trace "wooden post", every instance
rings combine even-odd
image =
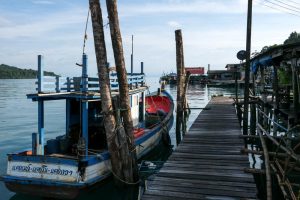
[[[175,31],[176,49],[176,55],[177,75],[177,105],[176,124],[176,131],[177,145],[181,140],[181,127],[183,119],[183,104],[184,100],[182,99],[184,90],[183,85],[184,87],[184,60],[183,47],[182,34],[181,30],[177,30]]]
[[[263,103],[262,104],[261,110],[268,116],[269,115],[269,111],[267,105],[267,95],[265,89],[265,71],[264,66],[260,66],[261,76],[262,81],[261,84],[262,90],[261,94],[261,98]],[[267,117],[265,116],[263,116],[263,127],[265,127],[266,128],[268,124],[268,120],[269,121]]]
[[[256,131],[256,104],[254,103],[253,102],[250,106],[250,133],[251,135],[255,135]],[[254,96],[256,95],[255,88],[255,75],[256,74],[252,73],[252,95]]]
[[[144,62],[141,62],[141,74],[144,76]],[[144,77],[143,77],[142,81],[141,86],[144,86]]]
[[[185,78],[185,80],[183,92],[183,100],[184,98],[183,106],[184,114],[186,115],[188,111],[190,114],[190,110],[188,104],[187,98],[186,96],[188,88],[190,77],[191,74],[189,73],[191,72],[187,72]]]
[[[87,63],[88,58],[86,54],[83,54],[82,57],[82,75],[81,80],[82,78],[81,82],[82,86],[81,91],[83,92],[87,92],[88,90],[88,80]]]
[[[37,155],[38,148],[39,144],[38,146],[39,142],[38,135],[37,133],[32,133],[32,155]]]
[[[130,106],[129,97],[129,91],[127,79],[123,49],[121,33],[119,26],[119,21],[118,17],[117,4],[116,0],[106,0],[107,9],[109,21],[112,44],[113,48],[117,74],[119,83],[119,95],[122,100],[120,102],[121,110],[121,114],[124,124],[124,128],[127,135],[127,141],[130,154],[125,159],[131,160],[131,168],[126,170],[132,171],[132,177],[126,177],[132,182],[138,180],[138,175],[137,160],[135,146],[134,141],[133,124]]]
[[[89,144],[88,137],[88,102],[86,101],[81,101],[81,111],[82,129],[82,137],[84,141],[83,147],[84,145],[85,156],[89,155],[88,154],[88,142]],[[87,66],[88,68],[87,62],[88,58],[86,54],[83,54],[82,57],[82,81],[81,79],[82,86],[81,91],[83,92],[87,92],[88,90],[88,81]]]
[[[54,77],[56,78],[56,92],[59,93],[60,91],[60,77],[58,76]]]
[[[105,43],[103,25],[102,12],[100,6],[99,0],[89,0],[89,4],[90,8],[92,21],[95,49],[97,64],[99,80],[101,99],[102,111],[105,115],[104,119],[104,123],[106,135],[112,168],[113,173],[115,177],[115,180],[124,180],[123,170],[122,163],[123,158],[121,157],[120,150],[120,146],[119,139],[116,134],[116,120],[113,114],[113,105],[110,88],[110,82],[108,73],[106,47]]]
[[[261,129],[258,129],[259,137],[260,135],[261,144],[263,148],[264,157],[264,161],[266,173],[266,179],[267,195],[267,200],[271,200],[272,198],[272,183],[270,167],[269,159],[269,155],[266,143],[265,142]]]
[[[85,148],[81,150],[84,150],[84,155],[81,156],[87,156],[88,154],[88,142],[89,144],[88,137],[88,102],[86,101],[81,101],[81,113],[82,127],[82,131],[81,129],[82,134],[82,138],[84,141],[84,143],[82,144],[84,147]]]
[[[38,129],[39,137],[38,135],[39,141],[37,154],[40,155],[44,155],[44,136],[45,132],[44,127],[44,101],[42,100],[38,100]]]
[[[278,123],[278,117],[277,110],[279,107],[279,103],[278,86],[278,77],[277,66],[279,65],[274,65],[273,67],[274,71],[273,82],[273,90],[275,98],[274,111],[274,121]],[[274,122],[273,127],[273,132],[274,136],[277,136],[278,127]]]
[[[236,100],[235,98],[236,107],[238,103],[238,83],[237,79],[239,79],[237,77],[238,73],[238,69],[236,65],[235,66],[235,94]]]
[[[292,54],[293,54],[291,69],[292,67],[292,78],[293,96],[294,113],[295,115],[295,124],[299,123],[298,122],[298,118],[299,104],[299,97],[298,84],[299,86],[297,75],[298,77],[297,68],[297,57],[295,50],[294,50]]]
[[[184,113],[182,125],[182,129],[183,135],[185,135],[187,130],[187,123],[190,112],[191,112],[189,107],[188,104],[187,98],[186,95],[187,91],[190,78],[190,73],[189,71],[186,75],[185,80],[183,92],[182,96],[183,102],[183,109]]]
[[[66,132],[67,136],[69,135],[70,127],[69,128],[70,124],[70,114],[71,116],[70,112],[71,106],[71,101],[70,99],[66,99],[66,105],[65,103],[66,107],[66,111],[65,109],[66,113],[66,122],[65,126],[66,128]]]
[[[247,32],[246,51],[246,59],[245,78],[244,99],[244,103],[243,122],[243,134],[246,135],[248,134],[248,115],[249,97],[249,84],[250,72],[250,68],[251,42],[251,35],[252,17],[252,0],[248,0],[248,5],[247,24]]]
[[[141,62],[141,74],[144,74],[144,62]]]
[[[43,68],[44,64],[44,60],[42,55],[38,55],[38,78],[37,76],[38,80],[38,93],[44,92],[43,91],[43,85],[44,73]]]
[[[44,127],[44,101],[40,99],[38,101],[38,137],[37,154],[40,155],[44,155],[44,136],[45,132]],[[43,68],[44,66],[43,57],[42,55],[38,55],[38,93],[44,92],[43,91],[43,79],[44,75]]]

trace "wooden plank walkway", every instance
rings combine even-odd
[[[218,97],[212,99],[206,107],[210,109],[201,112],[180,144],[166,162],[161,170],[157,173],[153,179],[148,181],[148,187],[141,199],[146,200],[176,200],[183,199],[187,200],[192,199],[228,200],[237,199],[256,199],[256,186],[252,175],[244,173],[244,168],[250,167],[247,155],[242,155],[240,151],[244,146],[244,141],[238,137],[242,134],[239,125],[234,106],[232,106],[233,101],[225,97]]]

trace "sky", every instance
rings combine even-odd
[[[145,71],[148,76],[158,76],[163,73],[176,72],[175,30],[181,28],[183,36],[185,67],[194,67],[211,65],[211,69],[224,69],[226,64],[239,62],[236,57],[237,52],[246,48],[246,32],[247,0],[118,0],[118,10],[125,56],[126,68],[130,69],[131,35],[134,35],[134,72],[140,72],[140,62],[144,61]],[[0,0],[0,63],[6,64],[22,68],[37,69],[37,55],[42,54],[45,59],[45,70],[54,72],[63,76],[80,76],[81,69],[74,64],[81,61],[84,32],[88,9],[88,0]],[[294,10],[288,10],[277,6],[273,3],[281,4],[279,0],[253,0],[252,42],[251,51],[260,51],[265,45],[282,44],[292,31],[300,31],[300,5],[300,0],[287,0],[281,1],[292,6],[284,5]],[[97,71],[95,57],[91,20],[89,21],[87,32],[88,38],[86,46],[86,53],[89,58],[89,76],[96,76]],[[105,37],[108,56],[108,60],[113,67],[114,63],[109,27],[105,26]],[[100,0],[103,13],[104,24],[108,23],[105,1]]]

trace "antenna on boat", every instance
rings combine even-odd
[[[133,34],[132,36],[132,46],[131,51],[132,49],[131,56],[131,75],[133,75]]]

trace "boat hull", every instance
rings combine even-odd
[[[64,199],[75,199],[83,188],[79,187],[62,186],[52,185],[54,186],[46,185],[35,184],[31,183],[22,184],[19,182],[6,182],[5,184],[7,188],[11,191],[29,195],[35,194],[33,195],[51,198]]]
[[[104,181],[107,177],[111,176],[111,169],[108,151],[104,156],[95,156],[92,160],[84,161],[73,161],[71,162],[65,159],[55,160],[52,158],[45,158],[44,156],[36,157],[38,156],[21,157],[21,158],[16,155],[9,156],[7,175],[3,177],[7,188],[14,192],[38,196],[62,199],[73,199],[77,197],[82,190],[86,190]],[[173,124],[173,112],[174,106],[172,102],[170,111],[162,121],[152,128],[145,132],[145,134],[135,140],[137,157],[140,159],[156,147],[160,142],[162,140],[163,134],[168,134],[168,132],[171,128]],[[68,173],[69,178],[65,178],[65,174],[55,174],[56,177],[52,177],[51,173],[53,169],[57,173],[57,168],[72,171],[72,173]],[[41,173],[33,168],[39,169],[45,165],[49,167]],[[55,168],[49,166],[53,165],[53,162],[57,163]],[[79,167],[75,171],[74,167]]]

